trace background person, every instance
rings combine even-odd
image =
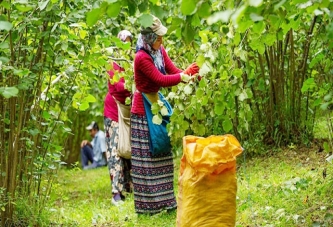
[[[106,153],[105,137],[104,132],[100,131],[97,123],[93,121],[90,125],[85,128],[90,131],[90,136],[94,139],[90,142],[87,140],[83,140],[81,143],[81,160],[83,169],[91,169],[104,166],[106,165],[105,151]]]
[[[114,98],[123,104],[125,104],[126,98],[131,96],[130,92],[125,88],[125,81],[123,77],[117,82],[112,84],[108,80],[108,92],[105,98],[104,105],[104,123],[106,135],[107,153],[107,159],[111,182],[112,188],[112,204],[117,205],[120,203],[122,198],[124,199],[124,192],[131,192],[132,184],[131,175],[130,177],[131,161],[129,160],[118,156],[117,152],[119,131],[118,118],[118,111],[117,104],[114,99]],[[126,30],[122,30],[118,35],[119,39],[124,42],[132,42],[132,34]],[[113,69],[108,72],[111,80],[116,72],[114,71],[122,72],[125,70],[115,62],[113,62]]]
[[[161,87],[168,87],[176,85],[183,81],[186,82],[192,78],[187,75],[198,73],[199,67],[194,63],[187,69],[184,72],[176,67],[172,62],[162,45],[163,36],[167,33],[167,28],[163,26],[158,18],[154,17],[153,25],[151,27],[142,29],[141,33],[138,38],[136,50],[137,50],[134,62],[135,83],[137,90],[134,95],[131,113],[131,133],[132,167],[132,176],[134,187],[135,212],[140,213],[147,213],[152,214],[160,212],[164,209],[171,210],[176,208],[177,206],[174,194],[173,182],[174,172],[173,159],[171,150],[168,152],[153,156],[150,150],[149,139],[149,132],[142,94],[143,93],[158,97],[157,93]]]

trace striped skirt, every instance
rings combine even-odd
[[[138,213],[149,213],[151,214],[158,213],[165,209],[175,209],[177,206],[174,194],[173,182],[174,172],[172,152],[169,152],[155,156],[152,156],[149,147],[149,133],[147,120],[145,116],[133,114],[131,116],[131,126],[132,172],[132,177],[134,188],[134,193],[135,211]]]

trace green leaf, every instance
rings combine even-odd
[[[36,136],[39,132],[39,130],[37,129],[30,129],[29,132],[32,136]]]
[[[107,9],[107,15],[112,18],[116,18],[119,14],[121,10],[121,4],[120,2],[116,2],[114,3],[109,5]]]
[[[84,98],[84,102],[85,101],[89,103],[97,102],[96,101],[96,99],[93,95],[89,94],[88,95],[88,96]]]
[[[162,117],[159,113],[158,115],[154,115],[152,121],[154,124],[160,125],[162,122]]]
[[[225,108],[223,104],[223,102],[222,102],[218,101],[220,102],[215,103],[214,110],[215,114],[218,115],[222,115]]]
[[[86,22],[88,26],[92,26],[96,24],[100,17],[101,11],[100,13],[100,8],[95,8],[97,9],[94,9],[87,13]]]
[[[203,97],[204,95],[204,90],[202,88],[199,88],[198,90],[197,88],[196,95],[198,98],[200,97]]]
[[[138,5],[138,8],[141,13],[145,12],[147,10],[148,6],[148,5],[147,1],[143,1],[142,3]]]
[[[314,78],[310,78],[306,80],[303,84],[301,91],[303,93],[315,88],[316,86],[316,82],[315,84]]]
[[[198,12],[199,17],[204,18],[206,18],[210,16],[211,14],[210,9],[211,11],[211,5],[207,2],[204,3],[199,7]]]
[[[195,30],[193,28],[190,24],[187,24],[183,32],[182,33],[185,43],[188,44],[192,42],[194,38],[195,34]]]
[[[249,5],[252,6],[257,7],[261,5],[263,1],[264,0],[249,0]]]
[[[188,83],[184,88],[184,94],[188,95],[192,94],[193,90],[193,89]]]
[[[231,120],[228,118],[224,120],[222,124],[223,128],[225,132],[230,132],[232,130],[233,126]]]
[[[1,43],[0,44],[0,49],[8,49],[9,47],[9,46],[8,42],[3,42]],[[1,23],[1,22],[0,21],[0,23]]]
[[[330,103],[325,103],[321,104],[320,108],[323,110],[327,110]]]
[[[270,46],[274,45],[276,41],[277,41],[276,36],[275,34],[267,33],[269,34],[265,34],[263,38],[263,42],[268,46]]]
[[[207,19],[207,23],[211,25],[212,24],[217,23],[215,22],[221,21],[225,23],[228,22],[233,11],[231,10],[225,10],[227,11],[222,11],[215,13],[212,15]]]
[[[169,111],[168,110],[164,105],[161,110],[162,117],[163,116],[165,116],[169,114]]]
[[[191,21],[191,25],[194,27],[200,27],[201,25],[201,21],[198,15],[199,14],[194,14],[192,17]]]
[[[50,116],[49,112],[45,111],[43,111],[42,115],[44,119],[48,120],[49,118],[50,120],[51,114]]]
[[[161,19],[164,18],[167,13],[166,12],[162,7],[155,5],[154,5],[150,7],[151,13],[157,17]]]
[[[328,102],[329,101],[332,99],[332,92],[330,93],[326,95],[325,94],[324,100]]]
[[[1,7],[2,5],[5,9],[10,10],[10,3],[6,1],[3,1],[0,5]]]
[[[29,5],[17,4],[15,6],[19,11],[23,12],[27,12],[33,9],[33,7]]]
[[[204,65],[205,59],[204,55],[200,54],[197,58],[196,61],[198,66],[201,67],[202,67],[203,63]]]
[[[159,110],[160,112],[160,108],[158,104],[159,103],[153,103],[151,106],[152,113],[154,114],[158,114]]]
[[[153,18],[152,15],[146,14],[142,14],[138,19],[140,24],[144,27],[146,28],[151,26],[153,22]]]
[[[232,76],[233,75],[237,77],[241,77],[243,73],[242,69],[236,68],[238,69],[234,69],[232,72]]]
[[[251,19],[256,22],[257,21],[262,21],[264,18],[261,16],[257,14],[253,13],[251,13],[250,16]]]
[[[3,30],[10,31],[12,28],[13,27],[11,23],[7,21],[0,21],[0,30]]]
[[[45,0],[47,1],[39,2],[38,1],[38,5],[41,11],[45,9],[50,0]]]
[[[204,136],[206,131],[205,125],[201,124],[198,126],[198,135],[200,136]]]
[[[265,27],[265,23],[263,21],[259,21],[261,22],[258,22],[253,25],[253,30],[252,28],[253,32],[254,32],[258,34],[260,34],[264,31]]]
[[[80,104],[79,109],[79,110],[83,111],[88,109],[89,107],[89,103],[88,102],[84,102]]]
[[[63,127],[63,129],[67,132],[71,132],[73,130],[71,128],[67,127]]]
[[[15,87],[0,87],[0,94],[6,98],[7,98],[7,99],[18,95],[19,90]]]
[[[1,209],[4,213],[5,211],[5,207],[2,206]]]
[[[128,3],[128,11],[130,16],[131,16],[135,15],[137,8],[137,2],[133,0],[129,0]]]
[[[196,9],[197,1],[198,0],[182,0],[181,5],[181,11],[183,15],[189,15],[193,14]]]

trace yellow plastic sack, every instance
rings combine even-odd
[[[187,136],[183,138],[183,155],[181,162],[179,180],[177,219],[177,227],[234,227],[236,218],[236,194],[237,190],[236,171],[236,156],[242,153],[243,149],[237,139],[231,135],[225,135],[223,136],[211,136],[207,138],[192,136]]]

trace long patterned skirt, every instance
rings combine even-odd
[[[177,206],[174,194],[173,182],[174,174],[173,159],[171,151],[157,156],[152,156],[149,146],[149,133],[147,120],[145,116],[133,114],[131,116],[131,132],[132,166],[132,176],[134,188],[134,193],[135,209],[137,213],[147,213],[151,214],[158,213],[165,209],[175,209]]]
[[[118,134],[119,127],[117,122],[105,117],[104,119],[104,123],[106,135],[107,153],[107,159],[110,176],[111,180],[112,190],[112,194],[126,192],[131,192],[132,187],[132,181],[130,173],[131,167],[131,160],[123,158],[118,156],[117,152],[118,142]]]

